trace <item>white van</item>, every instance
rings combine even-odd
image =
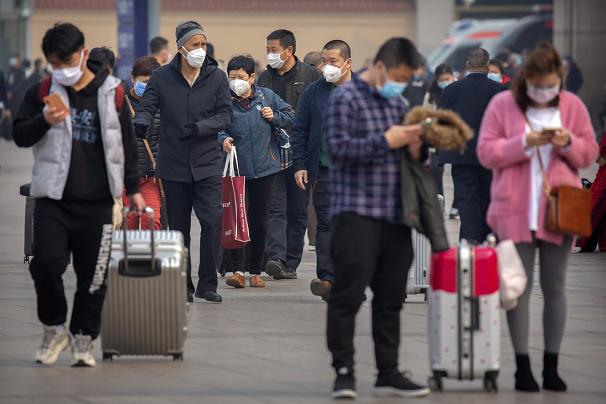
[[[492,59],[505,49],[515,53],[522,54],[526,51],[532,50],[539,42],[544,41],[552,42],[553,32],[553,18],[551,14],[530,16],[520,19],[501,19],[479,20],[468,19],[457,21],[450,30],[448,38],[428,56],[428,65],[432,73],[439,64],[448,63],[455,72],[461,73],[465,72],[467,55],[471,49],[481,47],[488,51]]]

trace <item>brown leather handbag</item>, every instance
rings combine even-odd
[[[544,181],[544,191],[546,195],[546,215],[545,226],[547,230],[570,236],[590,237],[592,233],[591,212],[591,192],[581,187],[576,187],[565,185],[552,187],[548,184],[547,177],[541,154],[537,146],[537,153]]]

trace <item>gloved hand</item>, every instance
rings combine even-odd
[[[148,127],[147,126],[135,124],[134,129],[135,127],[135,136],[139,139],[145,139],[148,131]]]

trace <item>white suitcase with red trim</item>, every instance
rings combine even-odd
[[[430,273],[430,283],[428,327],[430,352],[430,366],[433,374],[428,381],[432,390],[443,391],[443,377],[464,380],[484,379],[484,387],[486,391],[497,391],[497,378],[500,367],[500,316],[498,262],[495,249],[488,247],[473,247],[463,240],[460,245],[447,251],[434,254],[432,258],[432,269]]]

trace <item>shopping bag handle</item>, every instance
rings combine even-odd
[[[225,164],[223,172],[223,177],[228,176],[233,177],[237,175],[239,176],[239,167],[237,157],[236,147],[232,146],[231,150],[227,155]],[[228,171],[229,168],[229,173]]]

